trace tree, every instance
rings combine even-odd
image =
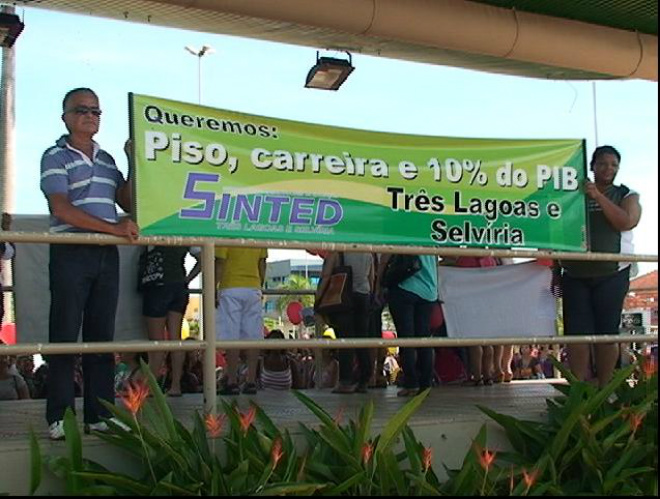
[[[281,315],[285,314],[287,306],[291,303],[297,301],[302,303],[305,308],[313,306],[314,300],[314,295],[284,295],[278,297],[276,306]],[[303,276],[293,274],[289,276],[286,282],[276,289],[290,291],[309,290],[314,288],[309,279]]]

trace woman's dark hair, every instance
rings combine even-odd
[[[284,333],[280,330],[278,329],[274,329],[267,335],[266,339],[285,339]]]
[[[610,154],[616,156],[619,162],[621,162],[621,155],[617,149],[612,146],[605,145],[596,148],[594,152],[592,158],[591,163],[592,167],[596,162],[599,157],[606,154]]]
[[[273,329],[266,337],[266,339],[276,340],[280,339],[285,339],[285,335],[284,334],[281,330],[277,329]],[[278,350],[276,351],[271,351],[280,355],[286,355],[287,351],[285,350]]]

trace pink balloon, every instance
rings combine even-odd
[[[301,323],[303,319],[302,316],[303,305],[299,302],[291,302],[287,307],[286,311],[289,319],[292,324],[297,325]]]

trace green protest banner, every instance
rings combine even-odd
[[[135,146],[137,221],[143,235],[192,236],[399,245],[489,247],[494,248],[537,248],[578,252],[587,250],[585,197],[581,187],[586,177],[585,143],[581,140],[506,140],[433,137],[383,133],[337,128],[249,115],[139,95],[130,95],[131,133]]]

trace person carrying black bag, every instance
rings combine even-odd
[[[374,269],[372,255],[368,253],[356,253],[346,254],[339,252],[332,252],[327,255],[324,262],[321,279],[316,295],[317,311],[321,311],[319,304],[324,303],[324,295],[329,291],[334,271],[338,268],[347,268],[347,274],[352,275],[351,283],[352,293],[350,306],[341,311],[327,313],[328,322],[332,325],[337,338],[365,338],[369,336],[369,324],[371,300],[374,278]],[[339,372],[339,384],[332,392],[341,394],[360,393],[367,393],[368,383],[372,373],[369,349],[338,349]],[[358,360],[359,371],[356,382],[353,369],[355,356]]]
[[[378,292],[379,296],[386,297],[396,330],[399,338],[422,338],[431,336],[429,325],[432,309],[438,298],[438,284],[437,257],[428,255],[420,256],[384,255],[380,262],[378,283],[382,283]],[[431,387],[433,376],[433,357],[434,353],[432,348],[401,348],[401,357],[404,376],[404,388],[398,392],[398,396],[404,397],[417,395],[421,391]]]

